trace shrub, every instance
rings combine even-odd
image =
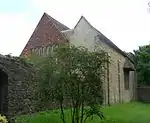
[[[39,74],[38,96],[37,96],[41,101],[41,103],[50,101],[59,104],[61,111],[61,117],[63,121],[63,123],[66,123],[65,118],[64,109],[66,105],[66,101],[67,103],[67,107],[70,108],[71,116],[72,123],[82,123],[88,118],[94,115],[95,115],[99,116],[101,120],[103,118],[103,114],[102,113],[98,111],[99,107],[103,102],[103,91],[102,87],[104,80],[105,71],[107,62],[108,62],[108,58],[107,54],[103,51],[94,51],[92,52],[87,49],[84,47],[79,47],[62,45],[55,48],[54,49],[52,53],[47,56],[42,58],[43,59],[36,60],[34,59],[36,66],[38,66],[39,70],[38,74]],[[85,106],[89,106],[91,108],[88,110],[86,110]]]

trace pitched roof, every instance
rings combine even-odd
[[[60,32],[63,30],[65,30],[70,29],[53,18],[48,15],[49,14],[44,13],[39,22],[33,33],[30,38],[26,45],[21,54],[21,56],[23,52],[26,48],[28,50],[32,48],[39,47],[47,45],[54,43],[59,43],[63,41],[67,40],[64,34]]]
[[[69,28],[55,19],[46,13],[44,13],[49,19],[53,21],[53,22],[57,27],[60,31],[66,30],[70,29]]]
[[[133,63],[135,62],[129,57],[128,56],[126,53],[119,48],[109,39],[105,36],[98,30],[90,24],[84,16],[81,16],[81,17],[77,23],[74,28],[76,28],[76,27],[79,23],[81,20],[82,19],[83,19],[87,22],[89,26],[101,35],[100,39],[101,37],[101,41],[102,41],[107,44],[114,49],[119,53],[126,57],[127,58]]]

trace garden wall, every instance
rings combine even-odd
[[[146,102],[150,102],[150,87],[138,87],[137,90],[137,95],[138,101]]]
[[[0,55],[0,113],[3,115],[5,115],[10,118],[14,116],[24,114],[28,114],[34,112],[35,112],[35,108],[36,100],[34,99],[35,95],[36,81],[36,75],[35,68],[30,64],[25,61],[25,60],[18,57],[4,56]]]

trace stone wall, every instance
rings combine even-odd
[[[137,90],[137,97],[139,101],[146,102],[150,102],[150,87],[138,87]]]
[[[11,117],[15,115],[30,113],[35,111],[34,107],[35,103],[34,97],[36,84],[34,77],[35,77],[35,72],[32,66],[28,64],[27,64],[19,58],[2,56],[4,57],[0,57],[0,70],[4,71],[8,76],[8,98],[7,96],[8,104],[8,113],[7,115]]]

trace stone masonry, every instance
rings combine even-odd
[[[34,83],[34,70],[32,66],[26,63],[20,58],[13,57],[7,56],[2,56],[1,54],[0,59],[0,77],[1,81],[0,82],[1,86],[0,90],[1,100],[0,99],[1,108],[0,112],[3,114],[9,116],[7,117],[11,117],[15,115],[24,114],[28,113],[33,112],[34,108],[34,93],[35,87],[33,81]],[[4,77],[3,75],[4,73],[5,75]],[[4,78],[5,77],[5,80]]]
[[[107,75],[106,80],[106,81],[104,84],[104,88],[105,96],[104,94],[105,100],[104,99],[105,104],[111,103],[110,104],[116,103],[127,102],[135,99],[135,91],[136,87],[135,82],[135,76],[134,65],[133,61],[129,59],[123,51],[122,51],[101,33],[97,30],[83,17],[81,17],[81,18],[77,24],[74,29],[66,31],[63,32],[72,44],[76,45],[77,46],[84,46],[88,48],[90,50],[94,50],[95,46],[100,48],[106,52],[107,52],[110,57],[109,72],[109,80]],[[129,68],[129,88],[127,89],[125,89],[124,70],[125,69],[124,66],[127,61],[133,67]]]
[[[84,46],[88,48],[90,50],[94,50],[95,47],[98,47],[107,52],[110,57],[110,64],[108,65],[108,69],[106,73],[106,80],[104,84],[104,102],[105,104],[109,104],[125,102],[136,99],[136,75],[134,65],[134,61],[129,58],[126,53],[121,50],[112,42],[100,32],[95,28],[82,16],[81,18],[73,29],[66,28],[66,25],[63,29],[59,26],[63,27],[64,25],[60,23],[58,24],[56,20],[54,21],[51,17],[46,14],[44,12],[44,14],[41,20],[43,23],[44,18],[47,18],[47,17],[44,16],[48,16],[47,24],[47,27],[50,27],[50,28],[45,28],[47,29],[42,28],[42,23],[40,26],[40,21],[37,27],[26,46],[30,44],[31,48],[29,46],[29,51],[34,52],[35,52],[40,55],[46,55],[50,52],[51,52],[53,47],[53,43],[65,42],[73,44],[77,46]],[[57,34],[54,35],[60,35],[55,39],[53,38],[51,31],[56,31],[57,29]],[[39,41],[36,41],[37,39],[41,39],[40,42],[44,44],[41,45],[39,43]],[[45,31],[49,30],[49,34],[48,32],[46,36],[43,32],[47,32]],[[54,25],[55,28],[51,28],[51,27],[50,25]],[[44,34],[45,35],[45,39],[43,39]],[[47,38],[50,36],[49,41]],[[62,38],[58,37],[61,36]]]

